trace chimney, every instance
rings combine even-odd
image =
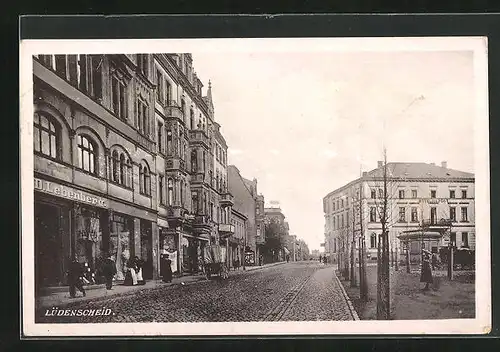
[[[366,177],[367,176],[367,172],[365,170],[362,174],[363,177]]]
[[[444,168],[447,168],[447,161],[442,161],[441,165],[443,169]]]
[[[430,163],[430,165],[435,166],[435,163]]]
[[[378,168],[384,167],[383,166],[383,161],[378,161]]]

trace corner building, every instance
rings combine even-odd
[[[457,248],[475,249],[475,183],[474,174],[448,168],[447,162],[443,162],[439,165],[423,163],[395,162],[387,164],[389,245],[396,255],[403,255],[404,243],[400,243],[405,234],[414,233],[417,237],[440,232],[443,234],[427,241],[412,240],[409,244],[412,261],[419,261],[422,245],[429,251],[436,251],[451,244]],[[383,163],[379,160],[377,168],[369,172],[364,172],[361,177],[329,193],[323,200],[325,223],[325,252],[333,262],[346,262],[347,258],[341,258],[348,250],[354,232],[356,238],[360,233],[360,221],[363,221],[363,232],[368,259],[376,260],[379,237],[382,232],[380,217],[381,200],[383,196]]]
[[[227,148],[224,142],[216,160],[215,138],[220,128],[214,121],[214,113],[210,86],[206,96],[202,96],[203,85],[193,71],[191,54],[128,54],[124,55],[38,55],[33,58],[34,100],[33,140],[34,158],[35,222],[35,278],[37,288],[67,284],[66,274],[70,258],[75,255],[99,275],[100,263],[108,253],[114,256],[117,268],[117,280],[123,280],[128,259],[137,255],[145,261],[144,279],[157,279],[160,275],[160,254],[170,253],[173,258],[177,274],[200,271],[200,254],[205,243],[221,241],[219,226],[229,224],[233,197],[227,192],[227,172],[225,168]],[[234,226],[221,226],[225,237],[233,234]],[[223,161],[216,175],[214,160]]]

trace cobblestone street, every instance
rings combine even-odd
[[[55,323],[142,322],[217,322],[240,321],[267,321],[348,320],[353,319],[341,289],[335,277],[334,268],[330,266],[323,266],[316,262],[299,262],[280,265],[259,270],[231,272],[228,280],[220,281],[216,279],[185,285],[167,286],[141,290],[125,295],[121,295],[84,302],[74,302],[56,308],[61,309],[110,309],[112,313],[107,316],[45,316],[46,308],[37,312],[37,323]]]

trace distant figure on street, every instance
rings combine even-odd
[[[83,296],[87,296],[85,290],[83,286],[83,280],[84,270],[82,266],[79,262],[76,255],[72,259],[68,272],[68,278],[70,297],[73,298],[76,296],[76,289],[82,292]]]
[[[286,258],[287,264],[289,261],[289,255],[287,255]]]
[[[164,254],[163,256],[162,265],[163,266],[162,269],[163,274],[162,281],[166,283],[171,283],[172,281],[172,272],[171,265],[172,261],[170,259],[168,254]]]
[[[262,266],[263,264],[263,257],[261,254],[259,257],[259,265]]]
[[[320,265],[322,262],[322,257],[320,254],[319,259]]]
[[[323,262],[326,266],[327,262],[327,259],[326,254],[323,258]]]
[[[432,284],[433,282],[431,266],[431,252],[428,251],[424,249],[422,249],[423,255],[423,260],[421,268],[421,275],[420,282],[424,282],[426,284],[423,290],[428,292],[429,288],[429,284]]]
[[[112,289],[112,283],[113,279],[117,272],[116,265],[111,255],[108,255],[103,265],[103,274],[105,278],[106,286],[107,291]]]

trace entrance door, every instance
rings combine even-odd
[[[61,235],[61,225],[60,221],[61,213],[60,208],[56,206],[43,203],[36,202],[34,207],[35,211],[34,227],[35,247],[35,286],[37,289],[44,287],[55,285],[59,285],[64,281],[62,244]]]
[[[153,278],[153,268],[152,245],[152,226],[151,222],[147,221],[141,219],[141,258],[144,262],[143,271],[143,280],[149,280]]]

